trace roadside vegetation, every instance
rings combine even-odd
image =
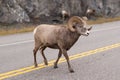
[[[99,24],[103,23],[116,21],[120,21],[120,17],[116,17],[114,18],[99,18],[96,20],[88,20],[87,23],[90,24]]]
[[[24,24],[13,24],[7,25],[3,24],[5,25],[0,25],[0,36],[6,35],[19,33],[30,32],[34,30],[34,28],[39,24],[26,24],[22,23]],[[120,17],[117,17],[113,18],[99,18],[96,20],[90,20],[86,22],[91,25],[94,24],[99,24],[109,22],[115,21],[119,21],[120,19]]]
[[[30,24],[26,23],[28,24],[22,23],[24,24],[12,24],[8,25],[7,23],[7,25],[3,24],[5,25],[0,25],[0,36],[12,34],[21,33],[30,32],[34,30],[34,28],[38,25],[32,24]]]

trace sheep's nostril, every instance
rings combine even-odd
[[[89,33],[86,34],[89,35]]]

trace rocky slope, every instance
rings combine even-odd
[[[60,20],[60,16],[61,12],[63,9],[67,11],[72,15],[85,16],[86,10],[89,8],[94,9],[96,12],[96,14],[104,16],[112,17],[116,16],[120,16],[120,0],[0,0],[0,23],[13,23],[20,22],[18,23],[25,22],[34,22],[47,23],[51,23],[55,21],[56,20]]]

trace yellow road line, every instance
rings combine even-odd
[[[40,63],[42,64],[39,64],[37,68],[34,68],[34,66],[29,66],[31,67],[22,68],[17,70],[9,71],[11,72],[1,73],[0,76],[0,80],[15,76],[29,72],[40,69],[47,67],[43,64],[45,63]],[[107,46],[93,50],[88,51],[81,53],[70,56],[69,55],[70,60],[74,60],[75,59],[80,58],[94,54],[105,51],[115,48],[120,47],[120,43],[116,43],[118,44],[115,44]],[[49,60],[49,65],[47,66],[52,66],[55,61],[56,60],[51,60],[50,62]],[[67,61],[63,58],[61,58],[59,62],[60,63],[66,62]]]

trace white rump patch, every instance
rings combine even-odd
[[[36,33],[37,29],[36,27],[33,32],[33,35]]]

